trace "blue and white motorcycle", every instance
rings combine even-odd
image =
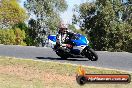
[[[73,35],[69,35],[68,38],[65,38],[69,41],[65,44],[63,44],[56,48],[53,48],[57,55],[64,59],[71,58],[80,57],[87,58],[92,61],[96,61],[98,60],[98,56],[96,52],[89,46],[89,42],[85,36],[80,34],[71,34]],[[55,45],[56,40],[56,36],[52,35],[51,35],[47,38],[51,41],[54,42]]]

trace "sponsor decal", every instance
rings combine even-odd
[[[86,74],[85,68],[84,70],[81,66],[80,66],[78,70],[78,72],[76,78],[77,83],[81,85],[88,83],[130,83],[131,79],[131,76],[128,74]]]

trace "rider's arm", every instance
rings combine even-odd
[[[60,41],[59,36],[61,35],[57,34],[56,37],[56,44],[60,44]]]

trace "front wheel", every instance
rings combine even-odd
[[[85,48],[85,56],[92,61],[97,61],[98,60],[98,56],[96,52],[91,48],[87,48],[86,50]]]

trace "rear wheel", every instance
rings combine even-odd
[[[68,56],[63,50],[59,49],[57,51],[56,49],[56,54],[62,58],[63,59],[67,59],[68,57]]]
[[[91,48],[86,48],[85,51],[85,56],[92,61],[97,61],[98,60],[98,56],[96,52]]]

